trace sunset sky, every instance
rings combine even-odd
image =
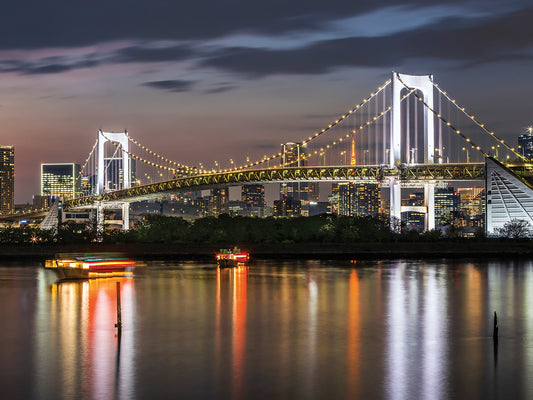
[[[529,1],[365,1],[353,0],[229,1],[97,0],[80,2],[69,0],[24,0],[3,4],[0,16],[0,113],[2,132],[0,144],[15,146],[17,203],[31,201],[31,196],[39,192],[40,162],[84,162],[99,130],[120,131],[127,129],[134,138],[167,157],[188,165],[245,156],[256,157],[277,151],[281,142],[301,140],[355,104],[390,77],[391,70],[412,74],[428,74],[499,135],[511,141],[533,122],[533,3]]]

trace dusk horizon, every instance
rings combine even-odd
[[[132,136],[158,153],[186,165],[238,162],[277,152],[281,143],[301,141],[336,119],[389,79],[392,71],[410,74],[433,74],[435,81],[499,136],[511,144],[532,123],[529,101],[533,80],[529,71],[533,38],[531,20],[533,6],[526,1],[498,2],[468,2],[410,3],[388,1],[379,5],[342,1],[260,5],[241,2],[214,5],[205,2],[183,5],[161,2],[94,2],[84,4],[31,2],[6,5],[1,18],[0,63],[1,85],[4,95],[0,103],[0,115],[4,128],[1,145],[15,145],[15,203],[31,202],[32,196],[39,193],[40,163],[71,162],[83,164],[100,129],[110,132],[129,131]]]

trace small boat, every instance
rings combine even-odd
[[[60,254],[53,259],[45,261],[45,270],[53,271],[59,280],[82,279],[109,277],[132,276],[132,269],[135,265],[135,261],[125,258],[113,253],[103,253],[101,254],[86,254],[82,255],[70,254]]]
[[[234,249],[220,249],[219,253],[216,254],[216,258],[218,266],[222,268],[229,267],[236,267],[240,265],[244,265],[249,259],[249,254],[241,251],[238,247],[234,247]]]

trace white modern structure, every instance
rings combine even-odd
[[[389,165],[390,169],[414,162],[409,153],[410,149],[404,143],[408,133],[401,130],[403,125],[401,107],[402,91],[417,90],[422,93],[422,99],[427,106],[423,110],[424,123],[423,128],[423,151],[424,163],[434,163],[435,150],[434,145],[434,116],[428,108],[433,108],[433,88],[432,75],[409,75],[393,72],[391,80],[392,90],[392,111],[390,134],[391,147]],[[401,220],[401,212],[413,211],[412,207],[401,207],[401,181],[395,177],[389,177],[391,227],[395,229],[395,220]],[[418,207],[415,211],[425,213],[425,230],[431,230],[435,228],[434,196],[435,181],[424,182],[424,205]]]
[[[499,235],[499,229],[512,220],[523,220],[533,227],[533,187],[517,176],[497,161],[491,158],[487,158],[486,161],[486,212],[485,218],[487,235]]]

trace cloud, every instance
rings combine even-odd
[[[444,19],[437,23],[413,30],[386,36],[345,38],[320,41],[298,49],[274,49],[237,47],[225,49],[219,49],[201,61],[204,66],[220,69],[253,77],[259,77],[277,74],[319,74],[328,72],[337,67],[389,67],[399,65],[411,59],[426,59],[456,61],[462,63],[472,63],[478,61],[489,62],[507,56],[519,58],[521,53],[529,51],[533,45],[533,26],[530,22],[533,17],[533,7],[499,16],[474,22],[471,18],[464,19],[460,18]]]
[[[195,83],[194,81],[182,80],[162,80],[156,81],[146,82],[141,85],[165,91],[174,92],[186,92],[191,90]]]
[[[30,0],[22,2],[8,2],[3,5],[0,21],[0,49],[29,49],[57,47],[76,47],[121,40],[205,40],[241,32],[270,33],[281,34],[285,32],[312,29],[316,29],[319,23],[331,18],[347,14],[351,15],[378,8],[376,5],[348,0],[334,0],[327,2],[316,0],[294,0],[288,3],[276,0],[269,2],[253,2],[246,0],[237,0],[230,2],[214,2],[210,0],[199,0],[192,2],[175,2],[164,0],[152,0],[148,3],[144,0],[93,0],[89,2],[73,2],[69,0],[55,0],[52,4],[38,0]],[[379,7],[397,2],[387,0],[380,3]]]
[[[109,56],[110,62],[124,63],[135,62],[154,62],[181,61],[193,57],[196,52],[191,46],[185,45],[160,46],[155,47],[148,44],[146,45],[129,46],[118,50]]]
[[[37,58],[0,60],[0,72],[14,72],[26,75],[39,74],[52,74],[66,72],[78,69],[89,68],[107,64],[138,63],[175,62],[181,61],[194,56],[195,52],[190,46],[182,45],[161,46],[145,44],[132,46],[122,47],[109,51],[97,52],[92,51],[86,52],[79,52],[75,55],[69,55],[49,56]]]
[[[30,33],[21,27],[16,30],[20,35],[0,35],[0,48],[28,48],[91,45],[97,43],[112,42],[114,46],[93,46],[77,50],[75,55],[64,53],[49,57],[34,57],[31,52],[18,58],[0,60],[0,72],[16,72],[22,74],[56,74],[108,64],[134,63],[187,62],[193,65],[239,74],[245,77],[260,77],[283,74],[322,74],[341,67],[395,67],[413,59],[450,60],[465,67],[509,57],[520,59],[533,45],[533,10],[516,1],[489,3],[495,7],[476,8],[475,3],[451,2],[429,6],[421,0],[406,6],[396,1],[385,1],[379,5],[355,4],[346,0],[334,0],[326,5],[317,0],[304,1],[296,0],[286,7],[272,7],[253,2],[206,6],[201,1],[186,5],[154,0],[149,7],[142,7],[141,1],[128,1],[128,7],[119,8],[126,0],[104,3],[106,12],[98,22],[107,29],[94,29],[98,0],[89,7],[83,3],[77,8],[65,0],[58,0],[53,18],[49,21],[44,18],[36,19],[36,14],[47,15],[51,12],[39,2],[24,12],[26,19],[21,23],[34,22]],[[204,93],[219,93],[235,89],[232,85],[209,87]],[[13,22],[4,13],[0,17],[0,33]],[[124,14],[118,19],[110,18],[120,10]],[[65,17],[65,24],[51,23]],[[18,5],[8,5],[12,11],[18,10]],[[379,25],[379,21],[387,21],[386,27]]]
[[[234,84],[230,83],[220,83],[218,84],[212,85],[211,87],[204,91],[204,93],[209,94],[214,94],[221,93],[233,90],[238,88],[238,86]]]

